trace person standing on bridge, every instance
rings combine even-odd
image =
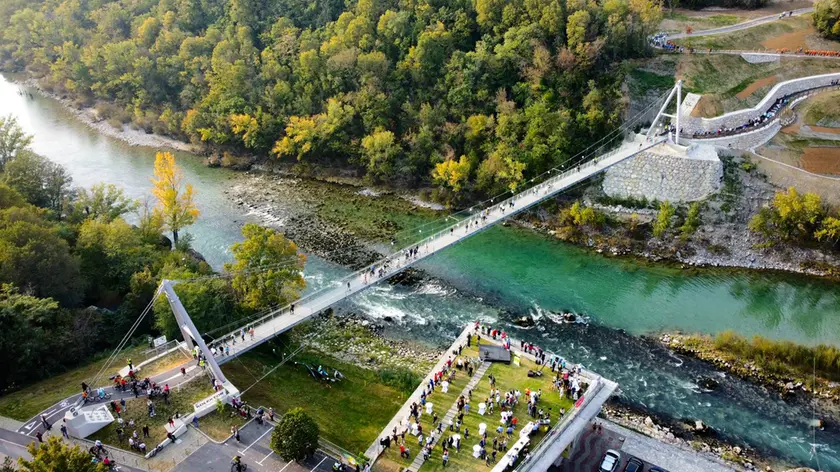
[[[130,370],[134,370],[132,359],[129,358],[127,361],[127,365],[129,369]]]

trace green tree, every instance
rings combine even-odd
[[[77,190],[77,195],[70,208],[71,218],[77,221],[87,218],[98,219],[109,222],[138,209],[139,205],[138,201],[125,196],[124,190],[113,184],[98,183],[92,186],[90,190],[82,188]]]
[[[236,300],[236,294],[227,280],[217,279],[209,279],[190,282],[181,282],[173,286],[184,307],[199,330],[210,330],[238,321],[247,313],[239,309]],[[177,337],[181,333],[166,297],[158,297],[153,308],[155,316],[155,328],[170,339]],[[175,279],[193,277],[196,275],[182,272],[177,275],[170,272],[164,277]]]
[[[661,203],[653,227],[653,235],[658,238],[662,238],[671,226],[671,220],[675,213],[675,209],[667,200]]]
[[[272,434],[271,447],[279,456],[288,461],[299,461],[314,454],[318,447],[319,435],[319,426],[302,408],[296,408],[286,412],[277,424]]]
[[[680,229],[682,239],[686,239],[698,229],[701,223],[700,216],[700,202],[695,202],[690,205],[684,222]]]
[[[252,309],[259,309],[271,306],[284,305],[298,298],[300,291],[306,286],[302,275],[306,259],[305,255],[299,252],[295,244],[276,231],[254,224],[245,224],[241,230],[245,240],[230,247],[236,262],[226,264],[224,269],[233,275],[232,284],[243,306]]]
[[[17,152],[16,158],[7,163],[3,177],[6,184],[20,192],[29,203],[45,208],[60,211],[65,200],[69,195],[72,178],[62,166],[49,160],[42,156],[29,151]]]
[[[101,463],[91,462],[89,453],[76,445],[70,446],[65,443],[57,436],[50,436],[44,444],[31,443],[26,447],[32,457],[32,460],[18,459],[22,472],[107,472],[107,467]]]
[[[0,172],[3,171],[7,163],[15,157],[20,151],[27,150],[32,142],[33,137],[23,132],[14,116],[10,115],[6,116],[0,116]]]
[[[806,241],[814,236],[825,214],[825,207],[818,195],[812,193],[800,194],[791,186],[786,192],[777,192],[770,205],[761,209],[750,221],[749,227],[752,231],[763,235],[769,242],[795,240]]]
[[[814,12],[812,18],[814,25],[821,35],[829,39],[840,39],[840,0],[820,0],[814,3]]]
[[[21,208],[15,207],[0,211],[0,283],[11,283],[38,297],[51,297],[61,302],[66,306],[73,306],[80,300],[83,283],[80,276],[78,261],[71,255],[68,243],[58,236],[58,229],[44,219],[43,212],[33,208]]]

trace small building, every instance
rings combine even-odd
[[[511,363],[511,352],[501,346],[488,344],[481,344],[479,347],[479,355],[482,361],[493,362],[502,362],[507,364]]]

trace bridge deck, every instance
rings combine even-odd
[[[636,135],[634,141],[625,143],[620,147],[582,165],[550,178],[499,203],[480,211],[448,228],[410,247],[418,249],[417,256],[406,258],[407,250],[399,251],[374,264],[375,274],[371,274],[370,268],[364,269],[335,282],[331,286],[308,295],[296,301],[293,306],[287,306],[243,327],[246,331],[245,340],[239,336],[239,329],[215,341],[212,346],[219,346],[224,342],[230,343],[231,336],[235,336],[236,344],[230,344],[230,356],[217,356],[218,363],[222,364],[303,322],[331,306],[366,289],[371,286],[396,274],[423,259],[463,240],[527,208],[537,204],[568,188],[601,172],[610,167],[665,141],[663,137],[647,142],[643,136]],[[251,327],[255,328],[253,339],[247,331]]]

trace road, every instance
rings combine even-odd
[[[668,35],[668,39],[672,40],[677,39],[730,33],[750,28],[778,20],[782,20],[778,13],[774,14],[733,25],[706,30],[698,31],[694,31],[690,34],[680,33]],[[814,11],[814,7],[793,10],[793,16],[803,15]]]
[[[32,437],[39,431],[45,431],[41,421],[41,415],[45,414],[49,423],[54,424],[62,420],[66,411],[73,407],[80,398],[82,393],[79,393],[63,400],[53,405],[42,412],[37,414],[24,423],[16,432]],[[193,360],[187,361],[186,376],[180,373],[180,366],[176,367],[157,375],[151,377],[151,380],[161,385],[169,384],[171,389],[177,390],[178,386],[204,373],[196,364]],[[111,387],[106,387],[106,391],[112,395],[111,400],[118,400],[121,398],[134,398],[134,393],[130,390],[123,392],[116,391]],[[99,403],[105,405],[109,401]]]

